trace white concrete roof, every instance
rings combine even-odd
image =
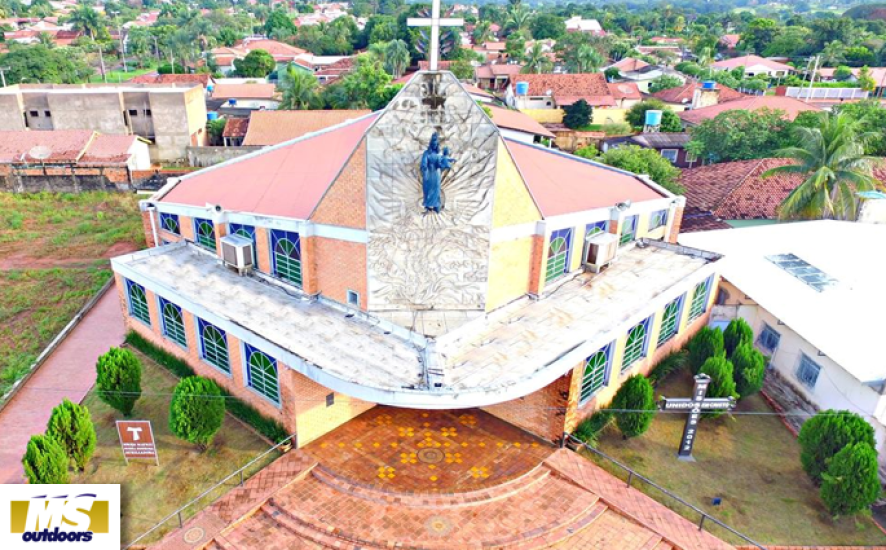
[[[238,337],[271,353],[287,365],[330,389],[377,403],[423,408],[457,408],[489,405],[521,397],[550,384],[581,361],[713,271],[710,260],[676,246],[653,243],[621,250],[618,260],[601,274],[581,274],[557,286],[539,300],[524,298],[494,312],[469,321],[433,340],[383,319],[310,298],[259,276],[242,277],[223,267],[215,257],[191,244],[173,244],[116,258],[112,262],[115,271]]]
[[[720,253],[726,257],[720,262],[722,275],[740,290],[862,382],[873,382],[886,379],[886,357],[883,353],[882,340],[886,335],[883,313],[886,309],[886,286],[883,281],[886,267],[886,225],[879,225],[827,220],[771,225],[683,234],[679,238],[681,244]],[[773,263],[766,256],[792,253],[837,280],[836,284],[819,292]]]

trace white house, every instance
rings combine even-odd
[[[769,368],[776,370],[798,394],[821,409],[850,410],[866,418],[874,427],[882,466],[886,461],[886,357],[881,346],[885,335],[882,313],[886,308],[886,293],[883,289],[884,250],[886,246],[886,225],[825,220],[682,234],[679,243],[724,254],[722,273],[724,278],[712,318],[727,319],[740,315],[754,328],[756,346],[770,358]]]
[[[776,78],[783,77],[796,71],[792,66],[769,59],[754,55],[746,55],[744,56],[722,60],[711,64],[710,67],[714,70],[720,71],[725,70],[730,71],[739,67],[744,67],[744,76],[749,78],[760,75]]]

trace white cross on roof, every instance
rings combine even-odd
[[[431,26],[430,49],[430,71],[438,71],[439,45],[440,27],[454,27],[464,25],[464,20],[460,18],[440,18],[440,0],[433,0],[432,9],[432,13],[430,18],[407,18],[407,25],[414,27]]]

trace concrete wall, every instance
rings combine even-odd
[[[206,146],[187,146],[186,148],[188,161],[189,165],[195,167],[207,167],[239,157],[261,149],[261,146],[214,147]]]
[[[0,95],[0,130],[9,131],[18,131],[27,129],[23,113],[23,102],[21,94],[15,93],[4,93]]]
[[[205,100],[202,87],[198,86],[183,90],[183,93],[164,93],[156,92],[149,94],[155,133],[155,158],[162,161],[172,161],[186,158],[187,146],[204,146],[207,142],[205,126],[207,120]]]
[[[20,193],[43,192],[63,192],[74,193],[99,190],[111,191],[131,189],[130,170],[125,166],[110,167],[106,166],[63,165],[31,166],[22,167],[3,164],[0,167],[0,191]]]
[[[49,94],[30,93],[24,94],[25,100],[25,110],[27,111],[31,102],[45,98],[52,115],[53,129],[88,129],[107,134],[125,134],[129,133],[123,111],[123,103],[121,95],[117,92],[104,92],[90,89],[80,93],[73,92],[61,94],[57,93]]]

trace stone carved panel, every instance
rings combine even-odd
[[[369,232],[368,257],[368,304],[370,310],[483,310],[485,305],[492,217],[492,199],[499,131],[450,73],[416,75],[402,90],[369,132],[367,139],[367,225]],[[452,169],[444,174],[441,185],[443,208],[439,213],[425,213],[422,203],[420,160],[435,130],[456,161]]]

